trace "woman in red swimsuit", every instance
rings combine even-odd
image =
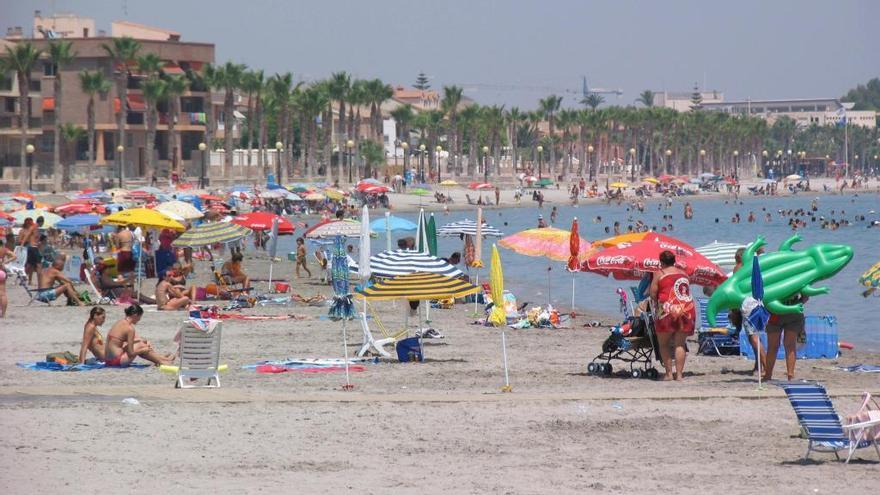
[[[105,365],[109,367],[128,367],[135,358],[140,357],[157,365],[168,364],[173,364],[175,355],[167,354],[163,355],[155,351],[151,343],[136,334],[135,326],[140,320],[143,314],[143,310],[138,304],[132,304],[125,309],[125,318],[114,324],[108,333],[105,345]]]
[[[661,268],[659,272],[654,275],[650,289],[653,306],[659,310],[655,325],[661,359],[666,372],[663,380],[673,379],[672,371],[673,347],[675,363],[675,380],[682,380],[686,354],[686,338],[694,333],[696,314],[689,286],[689,280],[685,272],[675,266],[675,255],[669,251],[662,251],[659,257]]]

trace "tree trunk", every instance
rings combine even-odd
[[[246,179],[249,179],[251,174],[252,158],[252,136],[254,136],[254,122],[253,118],[254,108],[253,93],[249,92],[248,95],[247,122],[247,132],[246,137],[247,143],[246,174]]]
[[[234,109],[234,94],[232,88],[227,88],[225,92],[224,105],[224,169],[222,175],[223,178],[228,178],[232,176],[233,166],[233,159],[234,147],[233,143]]]
[[[152,177],[156,170],[155,163],[155,145],[156,129],[158,117],[158,113],[156,107],[156,101],[151,104],[148,104],[147,115],[146,147],[147,157],[147,166],[145,173],[147,180],[151,182]]]
[[[169,155],[172,165],[170,169],[178,174],[180,178],[182,169],[181,154],[178,131],[177,132],[176,124],[180,114],[179,103],[179,95],[172,95],[170,103],[168,123],[169,145],[170,150]]]
[[[116,148],[121,145],[125,148],[125,127],[127,120],[127,73],[123,71],[117,78],[117,91],[120,102],[120,110],[117,115],[117,135],[118,141],[116,144]],[[125,152],[120,153],[115,151],[116,160],[118,164],[118,183],[120,186],[124,185],[125,173],[124,175],[125,163]]]
[[[62,114],[61,110],[62,98],[62,87],[60,67],[56,71],[53,82],[54,100],[54,120],[53,151],[53,186],[56,191],[63,190],[63,180],[59,173],[61,165],[61,136]]]
[[[61,190],[65,191],[70,190],[71,186],[70,174],[71,162],[75,160],[75,156],[76,140],[72,143],[66,143],[65,150],[66,156],[62,157],[59,152],[59,159],[61,162]]]
[[[19,120],[20,142],[20,189],[27,192],[29,184],[29,175],[32,171],[28,167],[28,162],[26,149],[27,145],[27,136],[30,114],[28,105],[29,79],[30,74],[18,74],[19,94]]]
[[[331,167],[332,169],[332,136],[333,132],[332,117],[332,102],[327,105],[322,123],[324,145],[323,162],[325,182],[329,185],[333,184]]]
[[[87,107],[87,126],[89,155],[88,162],[87,184],[91,186],[94,184],[95,165],[95,115],[94,108],[95,104],[94,95],[90,95],[89,101]]]
[[[206,145],[206,149],[207,159],[203,156],[200,157],[201,160],[206,160],[205,169],[206,176],[210,176],[210,158],[213,147],[214,125],[215,121],[211,91],[211,87],[207,88],[207,93],[204,99],[204,108],[206,115],[206,120],[204,136],[204,141]],[[200,169],[200,179],[201,177],[201,166]]]
[[[257,147],[258,151],[257,160],[257,166],[264,180],[268,172],[265,166],[266,162],[264,152],[266,129],[266,123],[263,117],[262,99],[262,95],[258,93],[256,97],[255,110],[255,118],[258,124],[257,135]]]

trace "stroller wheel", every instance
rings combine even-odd
[[[611,364],[609,363],[605,363],[602,370],[603,374],[607,376],[612,374],[613,368]]]
[[[633,369],[630,374],[632,378],[636,378],[637,379],[642,377],[643,375],[642,371],[638,369]]]
[[[648,378],[653,379],[657,379],[659,375],[659,371],[655,368],[651,368],[646,371]]]
[[[597,363],[594,363],[592,362],[588,364],[587,370],[589,374],[595,374],[597,371],[597,367],[598,367]]]

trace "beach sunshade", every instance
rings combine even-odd
[[[261,212],[253,212],[240,215],[233,218],[231,222],[248,228],[257,231],[272,230],[272,223],[275,218],[279,218],[278,231],[279,235],[289,235],[294,233],[294,226],[287,220],[279,216],[269,212],[259,211]]]
[[[491,183],[487,183],[471,182],[468,186],[469,189],[476,190],[484,190],[493,189],[493,187]]]
[[[786,180],[801,180],[802,178],[803,177],[797,174],[792,174],[785,177]]]
[[[344,198],[345,194],[341,191],[334,189],[326,189],[322,192],[330,199],[336,201],[342,200]]]
[[[433,256],[438,256],[437,236],[437,232],[434,214],[432,213],[428,219],[426,231],[428,252]]]
[[[133,208],[119,211],[101,219],[100,224],[119,225],[123,226],[132,225],[139,226],[143,228],[168,229],[184,232],[185,228],[181,223],[158,211],[146,208]]]
[[[415,239],[416,239],[415,246],[416,251],[423,253],[428,253],[427,238],[427,224],[425,216],[424,209],[420,209],[418,218],[417,229]]]
[[[714,264],[687,244],[673,238],[650,232],[642,241],[631,243],[624,243],[605,249],[593,254],[582,264],[581,269],[605,276],[610,274],[620,280],[640,280],[645,272],[652,272],[660,270],[659,254],[663,251],[672,251],[676,257],[675,265],[685,271],[692,283],[707,286],[717,286],[726,279],[726,275]]]
[[[767,179],[762,179],[761,182],[763,184],[772,184],[777,182],[773,179],[765,178]]]
[[[410,221],[393,215],[374,220],[370,224],[370,228],[374,231],[378,232],[380,231],[385,232],[389,230],[392,231],[413,231],[417,229],[417,225]]]
[[[726,270],[731,270],[735,265],[735,254],[737,250],[747,246],[743,244],[729,243],[715,242],[696,248],[696,251],[703,255],[713,263]]]
[[[455,181],[450,179],[448,179],[441,182],[440,183],[441,186],[455,186],[459,185],[458,182]]]
[[[99,215],[91,214],[80,214],[65,218],[55,224],[54,228],[61,230],[77,230],[86,229],[90,227],[98,225],[101,217]]]
[[[305,238],[332,238],[339,235],[354,238],[360,237],[361,233],[361,223],[353,220],[333,220],[317,224],[304,233]]]
[[[482,208],[478,208],[477,211],[476,230],[474,236],[473,259],[469,265],[476,268],[483,268],[482,255],[482,240],[483,212]]]
[[[567,262],[571,256],[570,245],[571,231],[549,227],[529,229],[503,238],[497,243],[502,247],[527,256],[545,257],[556,261]],[[579,246],[579,259],[584,259],[590,251],[590,243],[582,242]]]
[[[413,188],[407,190],[407,193],[412,195],[421,196],[430,195],[431,191],[428,190],[423,188]]]
[[[573,220],[570,234],[569,245],[570,252],[567,264],[569,271],[579,271],[579,267],[581,261],[579,257],[580,251],[580,237],[578,231],[578,222],[576,216]]]
[[[611,188],[627,188],[628,186],[628,184],[627,183],[619,182],[612,182],[614,183],[610,183],[609,186]]]
[[[52,227],[63,219],[60,216],[42,209],[34,209],[32,210],[17,210],[10,215],[14,218],[14,222],[19,225],[23,224],[26,218],[32,218],[35,222],[38,217],[43,217],[44,221],[44,228],[48,228]]]
[[[503,271],[497,246],[493,244],[490,265],[490,290],[493,303],[492,309],[488,317],[488,321],[497,327],[506,324],[506,312],[504,306],[504,284]]]
[[[477,225],[475,221],[470,219],[466,219],[461,221],[449,223],[441,227],[437,230],[437,235],[444,237],[457,237],[461,235],[476,235]],[[481,225],[481,236],[501,237],[504,234],[496,228],[485,223]]]
[[[185,220],[190,220],[202,218],[204,214],[189,203],[177,200],[172,200],[158,205],[155,209],[163,213],[179,217]]]
[[[326,199],[326,197],[323,193],[317,192],[311,192],[302,197],[307,201],[321,201],[325,199]]]
[[[93,213],[103,213],[106,211],[103,205],[99,203],[75,202],[70,202],[58,206],[53,209],[56,214],[63,215],[71,215]]]
[[[652,184],[658,184],[661,182],[657,179],[652,177],[648,177],[641,180],[644,182],[646,182]]]
[[[390,277],[417,272],[437,273],[451,277],[457,277],[463,275],[460,270],[446,261],[426,253],[408,250],[395,250],[391,251],[384,251],[370,257],[370,268],[373,275],[381,277]]]
[[[228,243],[237,241],[251,234],[251,230],[235,223],[229,222],[216,222],[212,223],[204,223],[185,232],[171,243],[177,247],[187,247],[194,248],[221,243]]]
[[[480,288],[459,278],[455,278],[435,273],[414,272],[380,281],[367,288],[356,291],[360,296],[372,300],[388,300],[392,299],[425,300],[458,298],[479,292]]]

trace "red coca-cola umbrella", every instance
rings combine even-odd
[[[620,280],[638,280],[646,272],[660,271],[659,255],[663,251],[669,251],[676,255],[675,265],[686,272],[692,283],[707,286],[717,286],[725,280],[726,276],[722,270],[688,244],[671,237],[653,233],[647,235],[640,241],[632,243],[623,243],[603,250],[590,256],[581,266],[581,270],[597,273],[604,276],[611,275]]]
[[[284,235],[293,234],[294,228],[290,222],[282,217],[268,212],[253,212],[240,215],[233,218],[232,222],[243,226],[255,231],[272,230],[273,219],[278,218],[278,231],[279,235]]]
[[[91,203],[74,201],[57,206],[53,209],[54,213],[61,215],[88,214],[86,213],[98,213],[102,214],[106,212],[104,206],[99,203]]]

